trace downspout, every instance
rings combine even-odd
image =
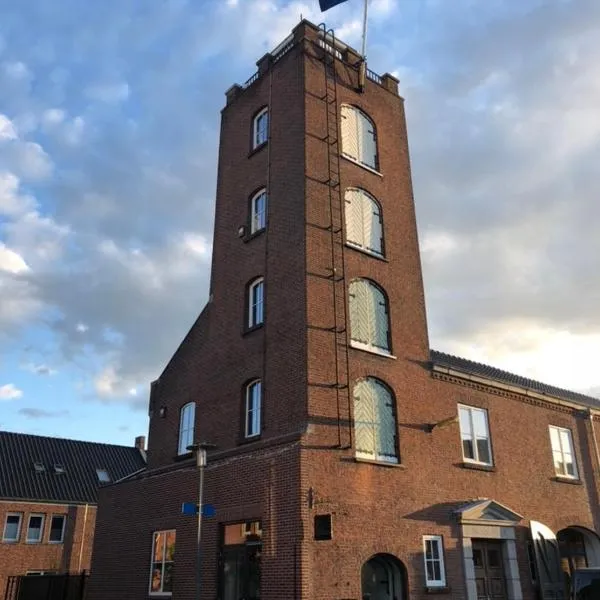
[[[83,554],[85,539],[85,533],[89,506],[86,502],[85,506],[84,517],[82,532],[82,537],[81,541],[80,548],[78,563],[78,573],[80,573],[81,569]]]

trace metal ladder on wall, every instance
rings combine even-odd
[[[336,51],[334,31],[323,24],[320,28],[322,32],[325,91],[323,98],[326,114],[326,135],[324,140],[327,146],[327,176],[326,185],[328,194],[330,221],[328,228],[330,233],[331,253],[330,277],[332,286],[333,326],[330,330],[334,336],[335,358],[335,381],[332,385],[336,391],[337,398],[339,447],[351,447],[352,439],[352,427],[350,421],[350,402],[347,307],[347,296],[345,272],[343,226],[344,212],[344,200],[340,183],[340,156],[339,109],[337,95]],[[347,424],[345,428],[341,424],[345,421]]]

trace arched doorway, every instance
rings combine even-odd
[[[589,567],[596,567],[600,566],[600,538],[593,532],[583,527],[571,526],[560,531],[556,534],[560,555],[562,571],[563,571],[567,585],[569,584],[572,573],[575,569]]]
[[[364,563],[361,570],[361,583],[362,589],[361,596],[362,600],[406,600],[406,570],[402,562],[392,555],[386,554],[377,554]]]

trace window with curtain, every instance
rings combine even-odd
[[[345,191],[345,209],[346,241],[349,245],[378,256],[384,256],[383,241],[383,226],[381,209],[377,201],[363,189],[351,188]]]
[[[362,111],[354,106],[346,105],[341,105],[341,130],[342,152],[343,156],[375,170],[379,169],[375,126],[372,120]]]
[[[188,447],[194,443],[195,408],[195,403],[192,402],[185,405],[181,408],[180,415],[179,441],[178,446],[178,454],[181,455],[189,452]]]
[[[355,383],[353,390],[354,424],[355,435],[356,457],[383,462],[398,463],[397,442],[397,430],[393,396],[388,386],[378,379],[369,377]]]
[[[366,279],[356,279],[349,284],[349,303],[350,323],[351,345],[363,349],[386,354],[390,354],[391,350],[390,336],[389,315],[388,305],[386,296],[381,288],[371,281]]]

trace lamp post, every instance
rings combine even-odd
[[[195,453],[197,466],[199,474],[198,499],[198,512],[197,535],[196,578],[196,599],[200,600],[201,590],[201,538],[202,516],[203,499],[204,477],[204,473],[207,462],[207,451],[217,447],[213,444],[205,442],[200,442],[187,447],[187,450]]]

